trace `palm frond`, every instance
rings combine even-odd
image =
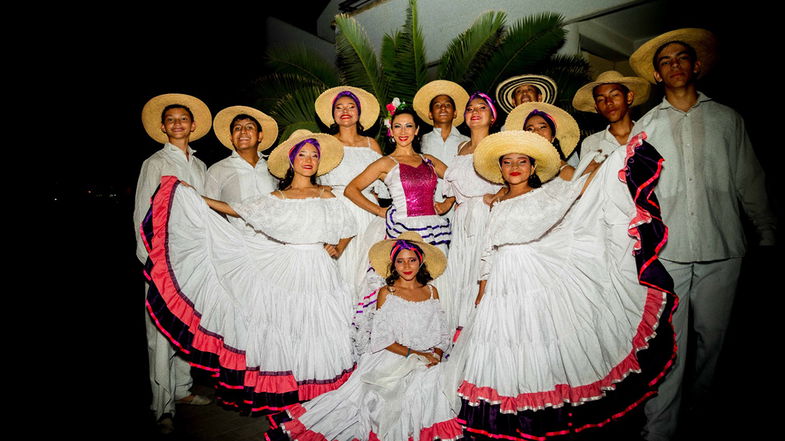
[[[491,91],[499,82],[511,76],[527,73],[536,65],[554,54],[564,42],[565,34],[563,27],[563,19],[561,15],[552,13],[544,13],[522,18],[506,30],[502,42],[497,49],[485,63],[472,85],[475,90]]]
[[[283,134],[288,126],[295,124],[310,123],[311,127],[318,128],[317,118],[314,108],[314,101],[324,89],[313,87],[305,87],[281,96],[267,112],[275,119],[279,126],[279,131]]]
[[[324,84],[318,81],[314,81],[313,77],[304,77],[298,74],[284,73],[273,73],[257,78],[254,83],[252,91],[255,107],[271,115],[275,112],[276,107],[281,99],[290,94],[297,94],[301,93],[312,94],[312,90],[324,90]]]
[[[275,47],[268,49],[265,55],[265,62],[268,68],[274,72],[284,74],[292,74],[301,76],[310,82],[323,84],[325,88],[327,88],[339,85],[339,74],[337,69],[333,63],[325,59],[318,53],[314,50],[302,45],[295,45],[286,47]]]
[[[465,86],[471,84],[479,71],[483,68],[486,61],[496,49],[502,36],[506,19],[506,13],[498,11],[488,11],[477,18],[469,28],[452,40],[443,54],[439,65],[438,78],[454,81]]]
[[[589,64],[586,60],[579,56],[561,55],[555,55],[542,63],[537,71],[552,78],[558,86],[556,105],[568,111],[572,111],[572,99],[579,88],[590,81],[589,70]]]
[[[344,14],[340,14],[335,18],[337,31],[336,38],[337,65],[340,73],[341,83],[362,88],[375,95],[380,102],[384,102],[387,96],[387,86],[380,63],[374,50],[363,28],[355,19]]]
[[[405,24],[402,30],[396,32],[392,35],[386,34],[383,39],[381,57],[384,74],[388,80],[388,95],[383,102],[389,102],[394,96],[410,103],[415,93],[427,80],[427,73],[423,33],[418,23],[416,1],[410,0]]]

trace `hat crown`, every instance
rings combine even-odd
[[[619,71],[609,70],[611,71],[606,71],[599,74],[596,79],[596,82],[611,82],[625,78]]]
[[[312,136],[313,134],[314,133],[309,130],[305,129],[297,129],[289,136],[288,140],[290,140],[298,138],[307,138],[308,136]]]

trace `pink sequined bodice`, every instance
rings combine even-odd
[[[437,176],[431,165],[424,161],[419,166],[415,167],[404,164],[398,164],[388,175],[388,179],[385,179],[393,199],[393,205],[400,210],[405,210],[406,216],[412,217],[419,216],[436,215],[434,207],[434,194],[437,183]]]

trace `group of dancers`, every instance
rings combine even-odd
[[[269,415],[268,440],[375,440],[538,439],[591,436],[621,420],[652,396],[676,356],[671,315],[677,304],[670,276],[657,256],[668,237],[654,192],[664,161],[642,132],[633,135],[626,144],[585,167],[567,163],[581,136],[577,124],[570,114],[544,101],[530,101],[510,108],[501,132],[491,133],[500,116],[495,100],[483,92],[469,94],[457,83],[438,79],[420,88],[411,105],[397,102],[386,106],[391,152],[385,155],[376,140],[363,134],[379,120],[380,105],[373,95],[358,87],[340,86],[323,91],[313,107],[330,134],[298,130],[273,149],[266,161],[261,155],[278,137],[275,121],[257,109],[239,105],[221,111],[212,122],[205,104],[189,95],[169,94],[153,98],[144,109],[143,120],[150,136],[167,139],[165,149],[182,151],[179,167],[194,167],[198,172],[159,171],[158,188],[147,192],[149,212],[137,213],[148,285],[147,304],[150,320],[191,365],[213,373],[217,401],[244,413]],[[420,150],[421,126],[443,120],[455,126],[464,121],[471,134],[459,142],[454,156],[444,160]],[[202,178],[188,143],[211,127],[233,155]],[[446,142],[448,132],[432,130]]]

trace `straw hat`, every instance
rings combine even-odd
[[[622,84],[635,94],[631,107],[644,103],[648,100],[650,91],[650,84],[642,78],[638,77],[626,77],[616,71],[610,70],[599,74],[594,82],[591,82],[583,86],[576,92],[572,103],[575,108],[580,111],[597,113],[593,92],[596,86],[607,84]]]
[[[456,117],[453,122],[453,126],[459,126],[464,120],[464,115],[463,110],[466,106],[469,98],[469,95],[465,89],[457,83],[446,80],[434,80],[424,85],[418,90],[413,99],[413,107],[420,118],[427,123],[432,120],[429,117],[431,101],[436,97],[442,95],[446,95],[451,97],[455,104]]]
[[[288,139],[277,146],[270,154],[267,161],[268,168],[272,174],[279,178],[283,178],[290,166],[289,155],[290,149],[300,142],[310,138],[316,139],[320,146],[320,158],[317,176],[324,175],[339,165],[343,157],[343,147],[340,141],[331,135],[322,133],[314,133],[304,129],[294,131]]]
[[[561,162],[557,151],[547,139],[535,133],[521,130],[510,130],[496,133],[485,137],[476,148],[474,154],[474,167],[477,173],[489,181],[500,184],[504,184],[499,162],[501,156],[511,153],[520,153],[535,159],[536,173],[543,183],[551,179],[558,173]]]
[[[222,110],[215,116],[213,124],[215,134],[219,141],[226,147],[235,151],[232,141],[230,124],[235,117],[242,114],[251,116],[257,120],[261,125],[263,137],[258,147],[258,151],[262,151],[273,145],[277,138],[278,134],[278,127],[277,123],[273,118],[258,110],[251,107],[238,105],[229,107]]]
[[[447,263],[447,258],[439,248],[424,241],[418,233],[414,232],[404,232],[398,238],[390,239],[386,239],[376,243],[370,248],[368,254],[371,265],[378,274],[385,278],[389,277],[390,273],[391,256],[390,255],[395,242],[399,240],[405,240],[413,243],[422,249],[424,262],[428,271],[434,279],[441,275],[445,270]]]
[[[349,86],[339,86],[327,90],[318,97],[315,102],[315,110],[322,123],[329,127],[334,123],[333,108],[333,104],[336,96],[341,92],[348,91],[357,96],[360,102],[360,122],[364,129],[369,129],[375,124],[378,118],[380,110],[380,106],[375,96],[360,88]]]
[[[701,77],[710,70],[716,60],[716,48],[717,44],[715,36],[711,32],[704,29],[696,28],[683,28],[665,33],[646,42],[633,53],[630,58],[630,64],[637,74],[652,84],[656,83],[654,76],[654,71],[653,58],[658,49],[667,43],[677,41],[681,41],[687,43],[696,50],[698,59],[701,63],[702,67],[698,77]]]
[[[530,84],[536,87],[541,93],[543,102],[551,104],[555,102],[557,94],[557,86],[554,80],[546,76],[530,74],[526,74],[509,78],[503,81],[497,86],[496,93],[496,101],[506,113],[511,112],[515,106],[513,98],[514,92],[517,87],[524,84]]]
[[[573,151],[577,145],[580,138],[580,130],[577,122],[569,113],[554,105],[542,102],[531,102],[521,104],[512,110],[505,121],[504,130],[523,130],[524,123],[531,112],[537,110],[548,114],[555,120],[556,132],[556,137],[559,141],[561,149],[565,157],[569,156]]]
[[[210,110],[204,102],[190,95],[175,93],[170,93],[157,96],[149,100],[142,109],[142,123],[148,135],[156,141],[163,144],[168,142],[168,135],[161,130],[162,122],[161,120],[163,109],[170,105],[181,105],[189,108],[193,115],[194,122],[196,122],[196,130],[190,134],[189,141],[194,141],[199,139],[208,133],[211,129],[212,117]]]

